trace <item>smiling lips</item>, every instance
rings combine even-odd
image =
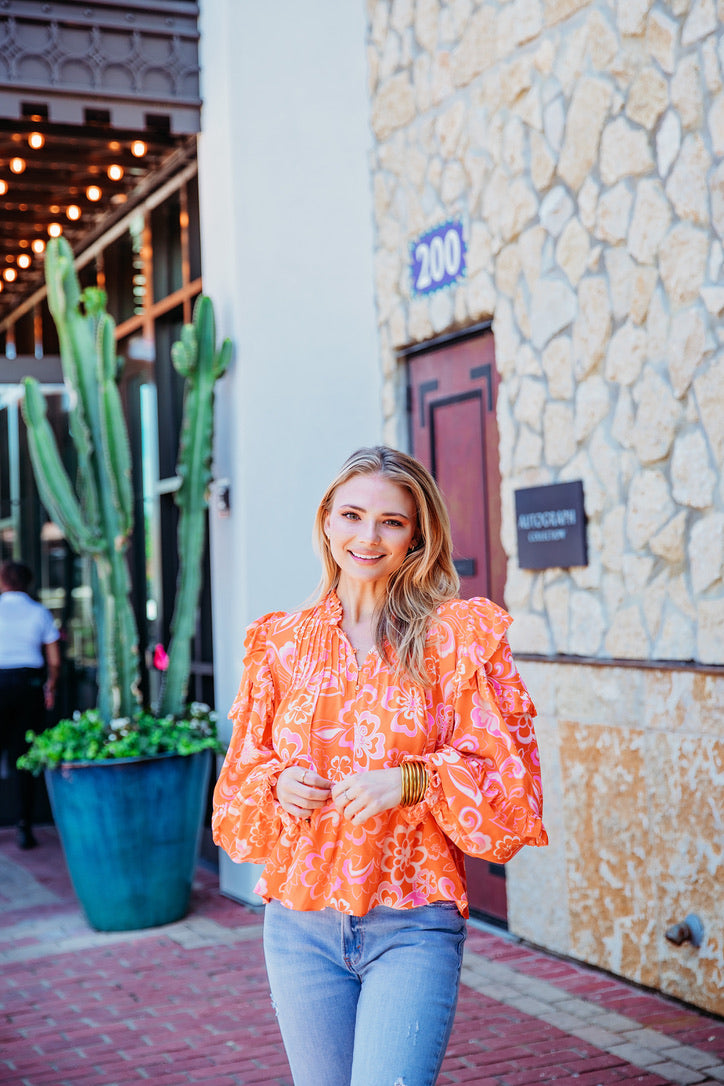
[[[348,552],[356,559],[361,561],[370,562],[375,561],[385,556],[382,554],[360,554],[353,551]]]

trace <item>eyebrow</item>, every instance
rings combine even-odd
[[[409,520],[413,519],[409,515],[399,512],[387,512],[380,514],[384,517],[394,517]],[[342,508],[345,508],[360,512],[366,512],[367,510],[363,507],[358,506],[351,503],[342,503]]]

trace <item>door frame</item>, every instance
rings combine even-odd
[[[466,341],[492,334],[492,320],[487,320],[459,330],[441,335],[398,351],[398,358],[405,363],[407,371],[406,388],[406,416],[408,448],[414,449],[414,430],[412,388],[409,363],[420,355],[428,355],[437,350],[453,348]],[[504,866],[483,860],[476,860],[466,857],[466,866],[473,865],[468,877],[471,885],[486,886],[484,893],[491,911],[482,910],[471,904],[471,912],[476,916],[498,927],[507,929],[507,911],[505,871]],[[475,376],[486,377],[489,410],[494,409],[495,404],[491,402],[495,387],[493,374],[480,373]],[[424,393],[437,391],[438,381],[431,381],[429,390],[423,385],[418,386],[421,397],[420,409],[424,407]],[[458,402],[468,398],[472,393],[453,394],[439,403]],[[433,439],[430,451],[432,471],[435,476],[435,443]],[[434,414],[431,413],[430,424],[434,426]]]

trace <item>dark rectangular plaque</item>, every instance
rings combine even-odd
[[[584,504],[583,483],[578,481],[515,490],[516,519],[519,567],[525,569],[563,568],[587,565],[586,525]]]
[[[461,558],[452,560],[457,573],[461,577],[470,577],[475,576],[476,570],[476,566],[475,559],[471,558]]]

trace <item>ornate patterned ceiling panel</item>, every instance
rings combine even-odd
[[[178,136],[199,131],[198,3],[187,0],[96,0],[92,3],[33,0],[0,0],[0,116],[9,119],[27,117],[29,105],[44,108],[49,123],[77,125],[100,120],[114,127],[133,129],[161,127]]]

